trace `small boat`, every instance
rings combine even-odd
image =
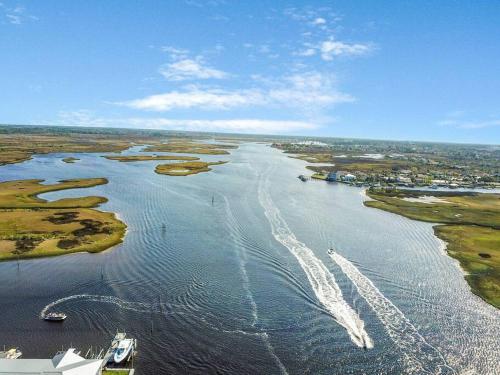
[[[0,351],[0,359],[16,359],[22,356],[22,352],[20,351],[16,348],[12,348],[6,351]]]
[[[113,359],[116,364],[118,364],[126,361],[130,356],[133,352],[134,348],[134,339],[123,339],[118,342],[118,345],[114,353]]]
[[[334,253],[334,249],[332,248],[331,247],[328,251],[328,255],[329,253],[330,255]]]
[[[46,314],[43,318],[44,320],[52,322],[60,322],[64,321],[67,317],[67,315],[61,312],[53,312]]]
[[[298,178],[302,181],[304,182],[308,180],[307,179],[304,175],[299,175]]]

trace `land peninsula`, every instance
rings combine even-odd
[[[174,155],[106,155],[105,158],[122,162],[150,161],[165,160],[179,160],[184,162],[178,163],[172,163],[157,165],[154,171],[158,174],[173,176],[186,176],[211,171],[210,166],[223,164],[228,161],[209,162],[201,161],[199,157]],[[185,139],[171,139],[167,142],[149,146],[142,150],[142,152],[161,152],[198,154],[207,155],[226,155],[230,153],[225,149],[233,149],[238,147],[234,145],[203,143]]]
[[[434,226],[435,235],[447,243],[447,251],[449,255],[458,260],[462,268],[466,273],[465,277],[473,292],[495,307],[500,308],[500,194],[468,192],[438,191],[419,191],[388,189],[369,189],[366,194],[373,199],[363,202],[366,206],[384,210],[417,220],[439,224]]]
[[[53,130],[45,130],[42,128],[30,128],[24,129],[5,127],[0,127],[0,165],[19,163],[31,159],[33,155],[38,154],[61,153],[88,153],[111,152],[119,152],[127,149],[137,142],[147,141],[151,142],[151,139],[143,139],[143,137],[132,136],[128,139],[118,135],[86,133],[81,131],[78,133],[69,131],[71,129]]]
[[[108,155],[103,158],[123,162],[149,161],[164,160],[175,160],[190,161],[199,160],[199,157],[182,156],[162,155]]]
[[[38,197],[39,194],[66,189],[85,188],[105,184],[109,181],[103,178],[65,180],[55,184],[41,184],[42,180],[20,180],[0,182],[0,260],[5,260],[51,256],[67,254],[77,252],[99,252],[109,248],[121,242],[126,230],[126,225],[115,217],[113,213],[99,211],[92,208],[107,201],[105,197],[91,196],[76,198],[66,198],[53,201],[47,201]]]
[[[162,174],[172,176],[184,176],[201,173],[202,172],[207,172],[211,170],[210,166],[214,165],[218,165],[226,163],[226,161],[210,162],[194,161],[196,162],[191,162],[175,163],[158,165],[155,169],[155,173]]]
[[[233,149],[239,147],[236,145],[222,144],[200,143],[185,139],[172,139],[165,143],[149,146],[142,151],[149,152],[163,152],[180,153],[197,154],[220,155],[225,155],[230,153],[226,150]]]

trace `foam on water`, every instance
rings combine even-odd
[[[248,257],[247,253],[243,247],[239,245],[239,263],[241,275],[242,275],[243,287],[247,295],[248,300],[251,307],[251,312],[252,316],[251,327],[254,328],[258,321],[258,314],[257,305],[250,288],[250,282],[246,268]],[[264,331],[258,333],[270,355],[276,363],[279,369],[282,374],[288,374],[287,370],[277,355],[270,341],[268,333]],[[238,224],[231,210],[228,199],[223,195],[228,223],[232,228],[239,228]],[[244,333],[246,332],[241,330],[240,332]]]
[[[429,344],[416,328],[396,306],[380,292],[380,290],[349,261],[336,252],[330,252],[329,255],[340,267],[345,274],[353,283],[357,289],[360,295],[364,298],[374,311],[384,326],[389,336],[403,353],[404,360],[408,368],[406,373],[417,374],[452,374],[456,373],[447,363],[437,348]]]
[[[172,305],[164,303],[147,303],[126,301],[114,296],[98,295],[81,294],[77,295],[73,295],[61,298],[48,304],[42,309],[39,316],[42,320],[49,311],[56,306],[64,303],[76,300],[83,301],[103,303],[113,304],[122,309],[138,312],[158,313],[167,314],[166,309],[172,308]],[[183,306],[174,306],[178,308]]]
[[[333,275],[326,267],[321,260],[316,257],[311,249],[297,239],[282,217],[279,210],[273,202],[268,191],[268,180],[264,181],[261,178],[258,188],[258,193],[259,201],[264,209],[267,218],[271,225],[272,233],[276,240],[286,247],[296,258],[304,271],[317,298],[324,307],[335,319],[338,323],[346,329],[351,339],[358,347],[373,348],[373,342],[365,330],[363,321],[347,302],[343,298],[342,293]]]

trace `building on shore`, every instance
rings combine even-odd
[[[356,180],[356,176],[352,174],[347,174],[343,176],[342,180],[346,182],[354,182]]]
[[[0,359],[0,374],[18,375],[40,375],[44,374],[57,375],[101,375],[103,359],[85,359],[75,352],[75,349],[68,349],[67,351],[58,353],[51,359]]]
[[[343,176],[347,175],[348,173],[345,171],[331,171],[333,172],[329,172],[326,179],[327,181],[336,182],[341,181]]]

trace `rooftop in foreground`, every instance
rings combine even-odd
[[[28,375],[42,374],[59,375],[96,375],[100,374],[102,362],[102,359],[86,359],[77,354],[74,349],[68,349],[67,351],[58,353],[51,359],[0,359],[0,374],[4,374],[15,375],[19,374]]]

